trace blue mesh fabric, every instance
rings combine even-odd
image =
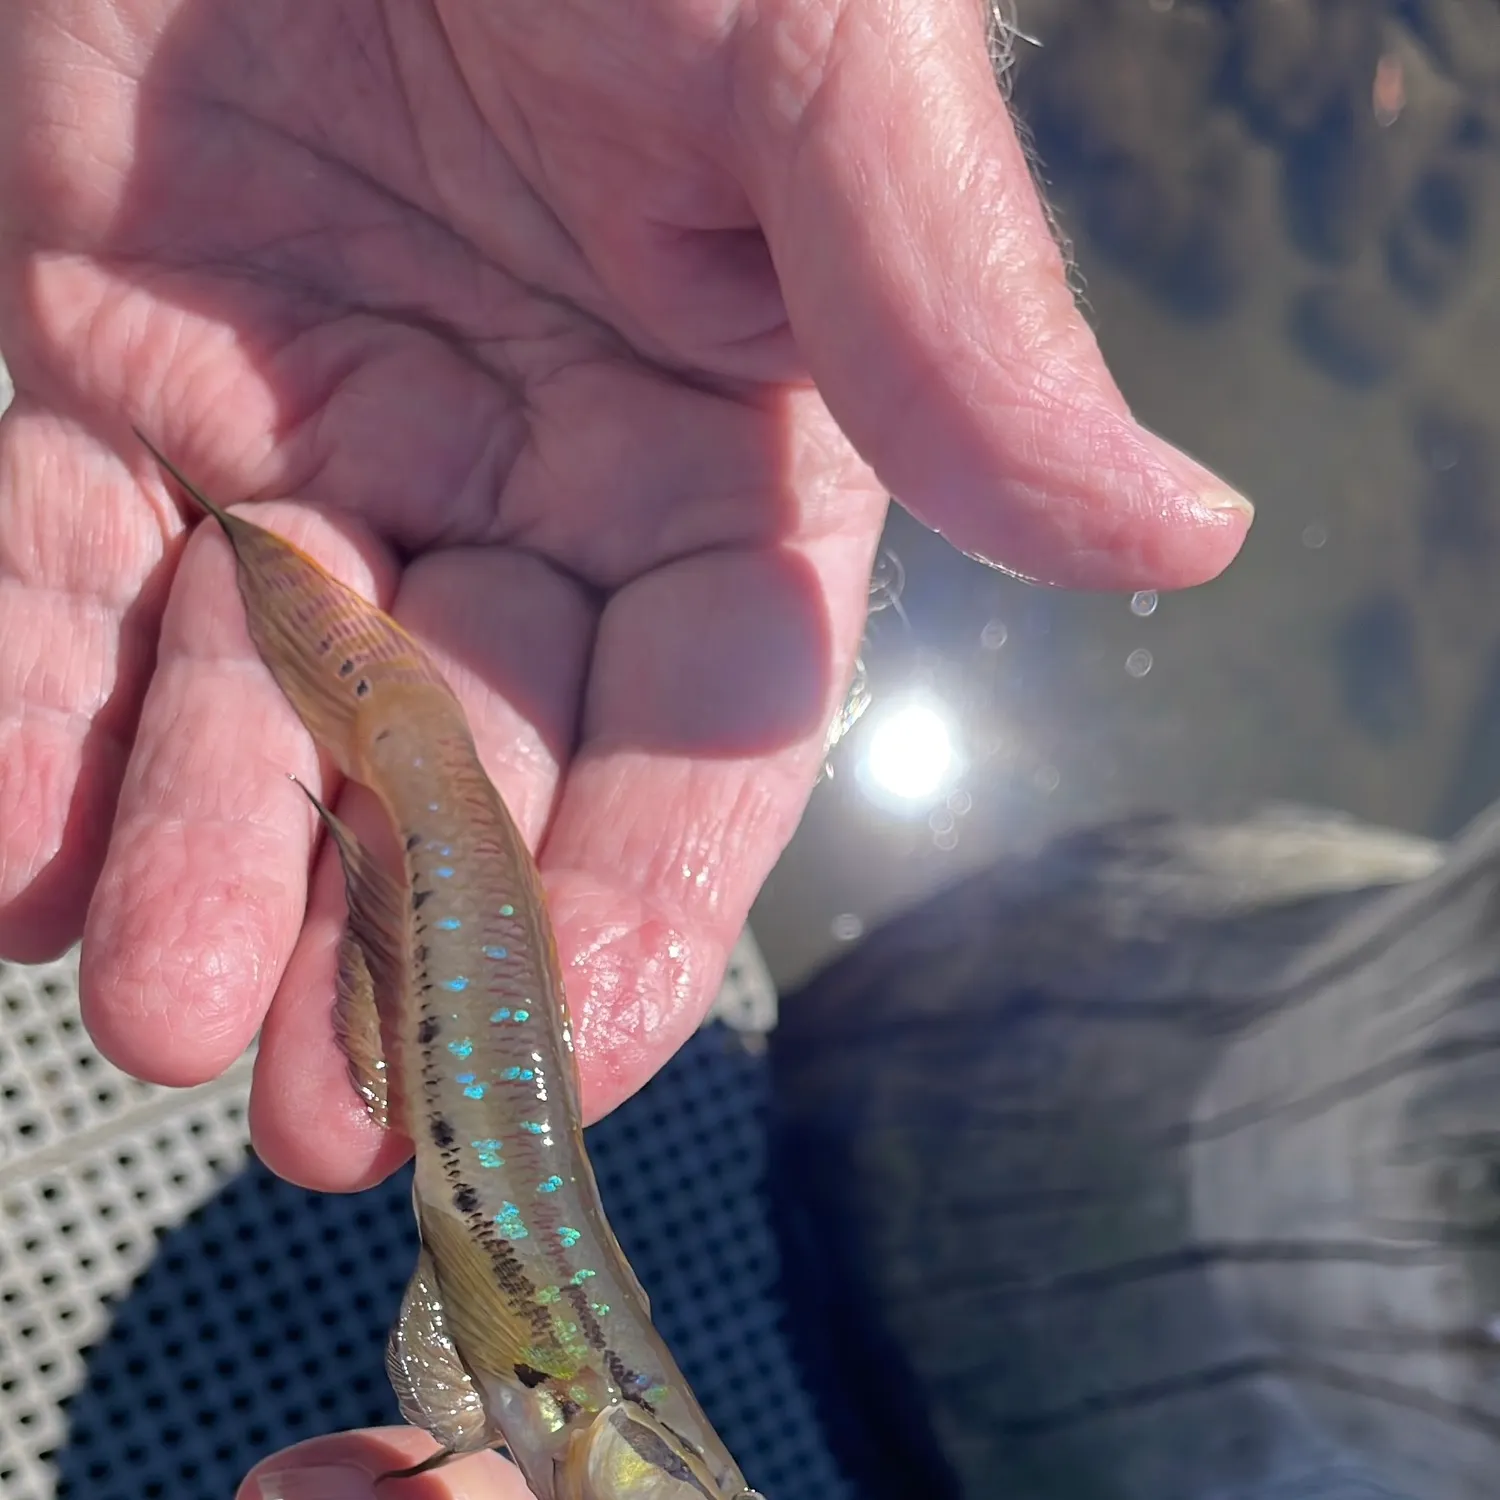
[[[320,1432],[398,1420],[383,1368],[383,1346],[415,1253],[408,1172],[353,1198],[313,1194],[287,1185],[253,1162],[179,1228],[162,1237],[156,1256],[115,1310],[109,1333],[87,1353],[87,1379],[68,1405],[68,1436],[56,1455],[62,1496],[106,1500],[229,1496],[246,1469],[269,1450]],[[853,1494],[828,1452],[784,1337],[776,1255],[764,1193],[766,1082],[764,1062],[717,1024],[700,1032],[650,1085],[588,1134],[610,1218],[652,1298],[657,1322],[724,1438],[768,1500],[840,1500]]]

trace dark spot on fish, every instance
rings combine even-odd
[[[517,1379],[528,1389],[534,1389],[547,1380],[547,1374],[523,1363],[515,1365],[514,1370]]]
[[[414,891],[412,901],[413,910],[419,910],[425,901],[434,893],[430,889],[423,891]]]
[[[424,1016],[419,1023],[417,1031],[417,1038],[420,1044],[425,1045],[430,1044],[440,1034],[441,1028],[440,1022],[434,1017]]]
[[[405,848],[407,852],[413,851],[419,846],[422,841],[422,835],[419,833],[412,833],[407,838],[405,842]]]
[[[615,1429],[644,1462],[668,1475],[680,1484],[688,1485],[701,1494],[708,1494],[682,1458],[670,1448],[661,1436],[644,1428],[639,1422],[626,1420],[617,1415],[613,1423]],[[690,1452],[697,1454],[696,1448],[663,1424],[664,1429]]]
[[[368,679],[362,678],[355,684],[355,691],[356,697],[361,698],[368,696],[370,689],[370,683]]]
[[[446,1150],[454,1145],[455,1133],[451,1124],[444,1116],[433,1116],[430,1122],[430,1135],[435,1144],[441,1149]]]
[[[573,1306],[582,1331],[589,1344],[596,1350],[604,1350],[606,1346],[606,1336],[592,1309],[588,1291],[582,1287],[573,1287],[568,1289],[569,1299]]]
[[[569,1398],[564,1397],[559,1399],[558,1403],[559,1413],[564,1424],[571,1422],[581,1409],[580,1405]]]
[[[413,956],[416,963],[420,965],[425,965],[429,955],[429,950],[427,944],[423,943],[417,945],[414,949]]]
[[[382,728],[374,737],[374,742],[379,743],[389,738],[392,731],[388,728]]]
[[[614,1350],[605,1350],[605,1362],[614,1383],[624,1399],[630,1400],[654,1415],[654,1407],[645,1397],[644,1393],[651,1385],[649,1378],[632,1370]]]
[[[340,677],[347,677],[353,673],[357,664],[353,658],[346,658],[341,664],[338,670]]]
[[[332,635],[326,635],[319,641],[317,649],[319,654],[324,654],[330,649],[333,642]]]
[[[466,1184],[460,1184],[453,1194],[453,1202],[456,1209],[466,1215],[476,1213],[480,1205],[478,1194],[472,1187]]]

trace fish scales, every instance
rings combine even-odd
[[[340,1034],[361,1092],[379,1119],[389,1083],[393,1123],[412,1139],[415,1159],[413,1195],[422,1248],[386,1357],[404,1416],[433,1433],[441,1450],[411,1474],[489,1446],[505,1445],[540,1500],[761,1500],[743,1478],[651,1323],[647,1300],[608,1224],[583,1142],[578,1079],[561,971],[540,878],[523,837],[483,769],[461,706],[436,667],[401,627],[287,542],[212,503],[153,447],[166,471],[220,524],[232,546],[252,641],[320,748],[379,799],[401,852],[401,871],[384,870],[340,821],[314,799],[344,862],[351,914],[340,958]]]
[[[379,792],[403,841],[414,910],[416,1004],[411,1035],[401,1039],[408,1096],[422,1101],[420,1116],[407,1122],[413,1133],[426,1129],[437,1153],[417,1157],[418,1193],[433,1206],[449,1205],[484,1238],[503,1277],[525,1277],[516,1283],[529,1298],[550,1287],[568,1288],[567,1299],[598,1349],[606,1345],[592,1302],[618,1303],[635,1294],[614,1276],[610,1251],[600,1251],[586,1196],[594,1190],[580,1134],[567,1123],[580,1115],[568,1019],[562,997],[549,994],[548,974],[557,966],[550,936],[534,918],[540,905],[518,837],[465,737],[436,731],[429,719],[411,745],[387,740],[393,765]],[[536,1303],[540,1321],[556,1322],[559,1303]],[[594,1285],[592,1299],[571,1283],[581,1274]]]

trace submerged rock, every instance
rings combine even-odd
[[[1491,814],[1447,847],[1312,812],[1280,811],[1221,828],[1144,818],[1066,839],[1037,855],[980,873],[891,922],[785,1002],[772,1044],[776,1173],[794,1324],[829,1407],[830,1430],[871,1495],[1029,1500],[1490,1500],[1500,1467],[1500,814]]]

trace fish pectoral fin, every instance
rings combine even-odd
[[[481,1397],[458,1354],[448,1329],[431,1256],[423,1249],[405,1293],[399,1314],[387,1343],[386,1368],[404,1420],[432,1435],[451,1456],[480,1450],[497,1440],[490,1427]]]
[[[504,1245],[498,1237],[486,1244],[490,1231],[472,1230],[456,1217],[440,1209],[427,1209],[419,1200],[417,1214],[421,1238],[432,1263],[449,1335],[466,1367],[515,1383],[523,1370],[560,1379],[568,1379],[575,1373],[575,1364],[549,1334],[539,1333],[541,1307],[519,1269],[509,1273],[496,1249]]]
[[[400,949],[401,894],[397,886],[348,827],[307,788],[299,782],[337,847],[345,879],[348,919],[340,942],[334,1013],[334,1032],[347,1061],[351,1083],[378,1124],[387,1126],[394,1111],[393,1080],[383,1035],[395,1035],[394,1019],[399,1003],[402,967]],[[382,1015],[393,1022],[382,1032]]]

